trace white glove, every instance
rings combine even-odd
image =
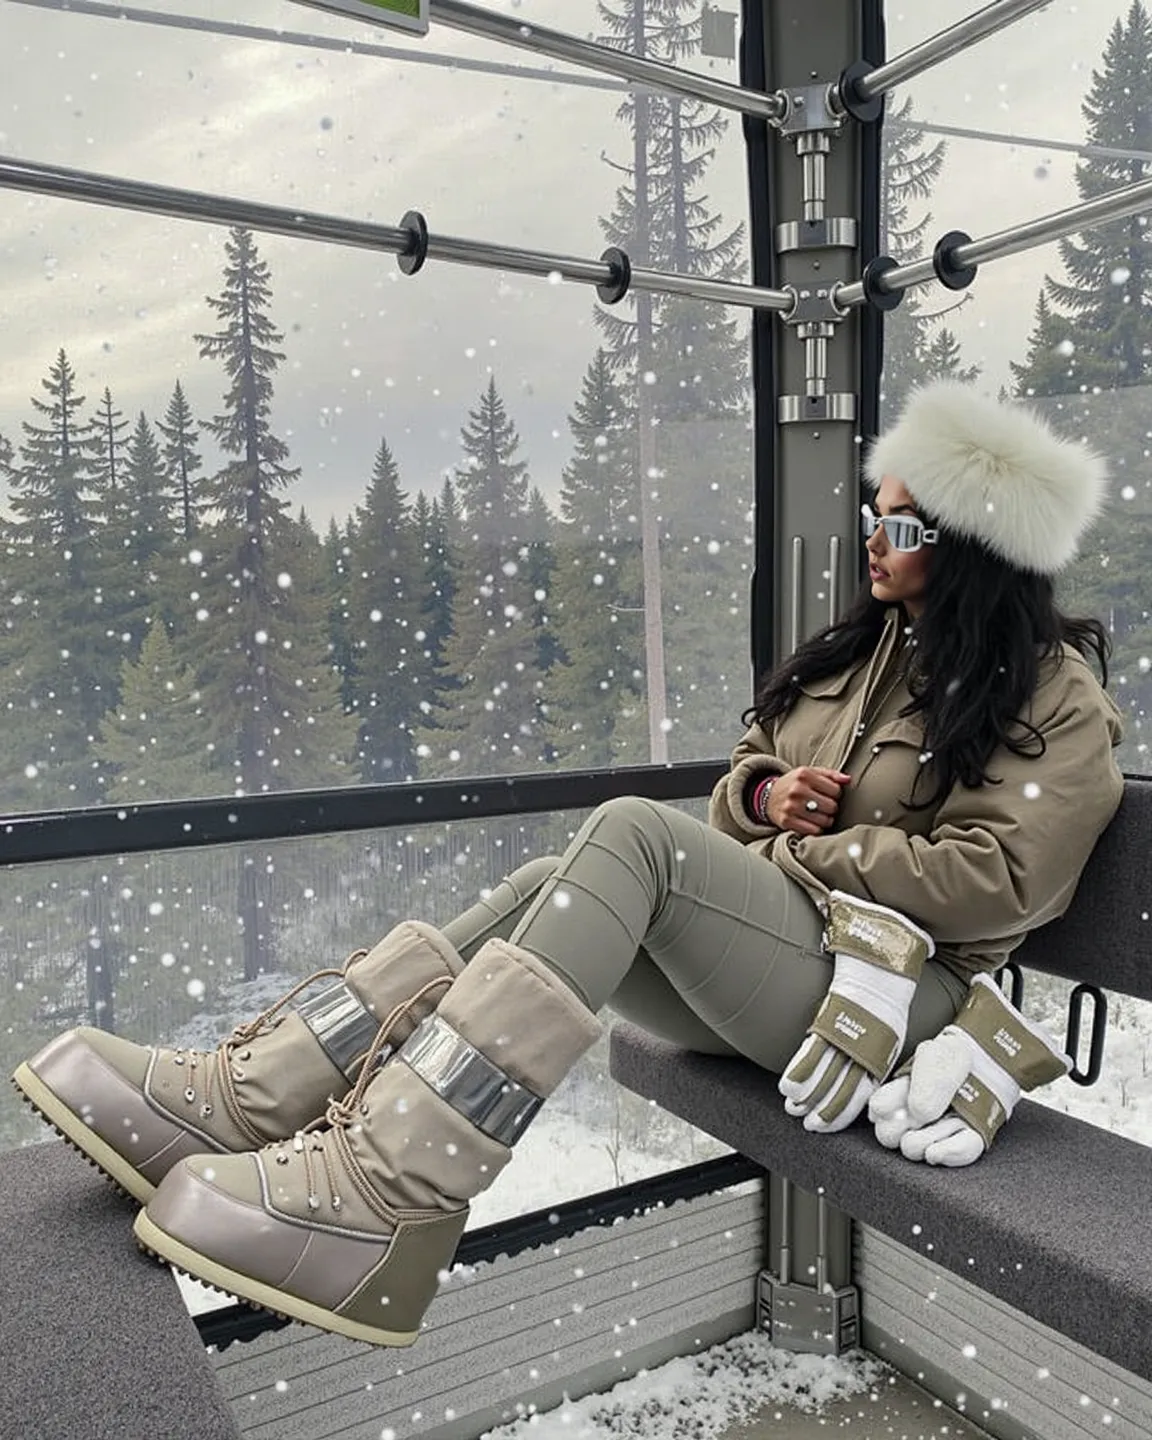
[[[897,1060],[905,1042],[909,1009],[924,962],[934,953],[933,939],[898,911],[836,891],[830,893],[824,943],[835,959],[832,982],[803,1042],[785,1069],[778,1086],[789,1114],[803,1117],[805,1129],[829,1133],[847,1128],[862,1112]]]
[[[978,974],[954,1022],[918,1046],[911,1060],[893,1080],[877,1089],[869,1102],[869,1116],[880,1144],[899,1149],[909,1159],[955,1167],[971,1164],[983,1155],[1013,1111],[1021,1095],[1068,1072],[1072,1062],[1043,1030],[1026,1019],[1010,1002],[990,976]]]

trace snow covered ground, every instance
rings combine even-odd
[[[841,1358],[788,1354],[771,1346],[763,1335],[751,1331],[694,1356],[677,1359],[619,1384],[608,1392],[565,1403],[549,1412],[520,1419],[487,1432],[483,1440],[621,1440],[621,1436],[655,1440],[712,1440],[732,1425],[747,1420],[772,1405],[814,1413],[835,1402],[883,1387],[888,1367],[858,1351]]]

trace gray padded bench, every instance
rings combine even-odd
[[[5,1220],[5,1239],[0,1248],[0,1354],[3,1364],[0,1440],[239,1440],[239,1430],[216,1381],[214,1368],[170,1272],[138,1250],[130,1227],[137,1208],[61,1141],[0,1153],[0,1210]]]
[[[831,1205],[938,1263],[1010,1305],[1144,1379],[1152,1379],[1152,1149],[1025,1099],[995,1146],[974,1166],[953,1171],[915,1164],[877,1145],[865,1121],[838,1135],[813,1136],[785,1112],[773,1078],[749,1062],[686,1053],[628,1024],[618,1024],[611,1035],[611,1071],[616,1080],[807,1191],[822,1190]],[[1019,965],[1152,1000],[1152,782],[1128,780],[1120,811],[1097,846],[1067,915],[1031,935],[1013,958]]]

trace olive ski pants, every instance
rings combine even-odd
[[[782,1072],[798,1047],[832,980],[832,959],[821,950],[822,918],[805,890],[776,866],[728,836],[671,807],[639,797],[624,797],[603,803],[588,818],[562,856],[532,860],[505,879],[490,894],[442,929],[466,960],[494,935],[508,939],[543,959],[593,1011],[604,1006],[682,1047],[706,1053],[746,1056],[770,1071]],[[930,960],[918,985],[909,1019],[906,1053],[952,1020],[963,997],[962,982]]]

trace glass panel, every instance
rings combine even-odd
[[[8,494],[0,600],[4,716],[0,808],[9,810],[709,756],[726,751],[750,692],[745,634],[751,498],[747,315],[694,301],[635,295],[609,309],[589,287],[431,261],[409,280],[392,256],[2,191],[6,328],[0,368],[0,457]],[[434,233],[594,259],[608,240],[658,268],[746,279],[744,155],[739,120],[690,101],[628,95],[618,82],[436,27],[423,42],[286,3],[264,0],[243,14],[268,40],[221,34],[211,6],[191,4],[191,30],[14,6],[6,21],[7,151],[21,158],[392,225],[415,206]],[[533,18],[735,78],[734,60],[701,55],[697,5],[534,6]],[[276,29],[321,41],[362,40],[381,53],[356,55],[276,38]]]
[[[0,1038],[0,1069],[6,1074],[54,1035],[75,1024],[95,1025],[137,1042],[212,1048],[243,1020],[253,1018],[302,978],[323,967],[339,967],[358,948],[370,946],[404,917],[446,926],[485,890],[532,858],[563,850],[584,815],[560,814],[200,851],[9,868],[0,872],[0,951],[4,964],[0,1003],[7,1021]],[[521,1142],[528,1155],[475,1206],[473,1225],[527,1212],[721,1153],[717,1144],[608,1081],[606,1044],[599,1044],[571,1074]],[[33,1113],[8,1086],[0,1094],[0,1147],[9,1148],[45,1137]],[[243,931],[255,927],[259,943],[245,946]],[[702,814],[702,801],[682,807]]]
[[[913,379],[949,374],[973,378],[985,392],[1026,395],[1062,434],[1084,439],[1107,458],[1111,474],[1106,509],[1059,584],[1059,601],[1070,613],[1097,615],[1110,630],[1115,648],[1109,687],[1124,710],[1126,733],[1119,760],[1127,771],[1150,773],[1147,714],[1152,696],[1152,579],[1146,558],[1152,531],[1152,264],[1152,222],[1144,215],[984,265],[971,289],[955,296],[935,286],[912,292],[886,322],[885,408],[890,417]],[[1146,11],[1123,0],[1103,0],[1094,6],[1042,11],[900,89],[886,129],[887,250],[900,258],[928,253],[942,233],[957,227],[978,238],[1152,175],[1152,35]],[[1112,995],[1104,1077],[1088,1090],[1064,1080],[1037,1093],[1037,1099],[1147,1142],[1145,1106],[1152,1005]],[[931,1],[887,15],[890,53],[897,53],[961,18],[956,5]],[[1029,972],[1025,992],[1027,1011],[1064,1039],[1068,984]]]
[[[588,287],[433,261],[407,279],[391,255],[0,191],[6,332],[0,363],[0,471],[8,500],[0,536],[0,672],[4,696],[0,812],[712,756],[728,751],[749,695],[746,601],[751,550],[748,316],[695,302],[631,296],[610,311]],[[267,34],[231,35],[218,7],[190,0],[176,27],[14,6],[5,24],[5,151],[22,159],[390,225],[417,206],[434,234],[593,258],[611,241],[653,267],[745,279],[745,156],[739,121],[688,101],[629,95],[620,83],[438,28],[419,41],[275,0],[245,6],[242,22]],[[320,965],[334,965],[407,914],[441,922],[522,860],[564,846],[579,817],[560,815],[0,871],[1,1061],[9,1068],[68,1025],[94,1023],[132,1039],[208,1046]],[[524,1142],[530,1154],[475,1207],[475,1225],[716,1155],[720,1147],[610,1084],[602,1045],[573,1072]],[[535,3],[533,20],[736,78],[724,24],[701,56],[700,7],[688,1],[571,5]],[[44,1134],[11,1094],[0,1102],[0,1144],[17,1146]]]
[[[1115,648],[1109,687],[1125,712],[1126,732],[1119,759],[1126,771],[1152,771],[1147,731],[1152,695],[1152,577],[1144,556],[1152,525],[1152,221],[1144,214],[982,266],[973,287],[957,296],[933,285],[910,293],[887,322],[884,403],[890,415],[914,381],[946,374],[975,379],[982,390],[1027,396],[1063,435],[1084,440],[1105,456],[1111,469],[1107,505],[1058,585],[1061,604],[1072,614],[1098,616],[1110,630]],[[886,129],[886,249],[901,259],[928,253],[942,233],[957,227],[978,238],[1152,176],[1152,32],[1145,11],[1118,0],[1059,13],[1044,9],[899,89]],[[955,6],[934,0],[888,16],[889,49],[893,55],[959,19]]]
[[[1066,1078],[1040,1088],[1033,1096],[1038,1102],[1124,1135],[1143,1144],[1152,1144],[1152,1133],[1148,1124],[1149,1102],[1152,1097],[1152,1002],[1105,991],[1107,1014],[1102,1073],[1097,1081],[1086,1087]],[[1067,1032],[1068,1000],[1074,985],[1070,981],[1032,971],[1025,971],[1025,1007],[1029,1017],[1040,1022],[1063,1046]],[[1093,1021],[1093,1001],[1084,1001],[1081,1027],[1082,1043],[1076,1059],[1081,1071],[1088,1066],[1089,1038]]]

